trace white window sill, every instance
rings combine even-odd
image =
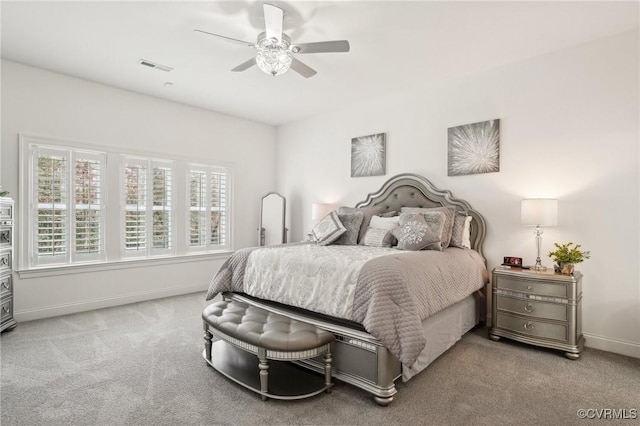
[[[83,273],[87,273],[123,269],[147,267],[151,267],[161,265],[208,261],[210,260],[225,259],[233,253],[230,251],[219,251],[221,252],[198,253],[188,254],[176,256],[162,256],[140,259],[140,258],[124,260],[66,265],[47,266],[21,270],[16,271],[20,279],[39,278],[53,276]]]

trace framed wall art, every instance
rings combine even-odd
[[[486,121],[468,124],[450,128],[448,130],[448,175],[451,176],[499,172],[499,147],[500,141],[499,137],[500,119],[495,119]]]
[[[353,138],[351,142],[351,177],[379,176],[385,174],[385,154],[386,133],[377,134]]]

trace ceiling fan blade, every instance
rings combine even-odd
[[[197,29],[194,29],[195,32],[198,32],[213,36],[224,39],[228,41],[234,42],[240,44],[242,44],[251,47],[255,47],[255,44],[253,43],[248,42],[236,39],[205,31]]]
[[[317,72],[313,69],[308,66],[295,58],[293,58],[291,65],[291,69],[292,69],[304,77],[307,78],[314,76]]]
[[[295,44],[293,48],[295,52],[295,48],[299,48],[298,54],[322,53],[341,52],[349,52],[350,48],[349,42],[346,40],[336,40],[338,41],[315,42],[311,43],[307,43]]]
[[[282,38],[282,33],[284,14],[283,10],[275,6],[268,4],[264,4],[263,6],[265,22],[265,26],[266,38],[270,39],[273,38],[277,39],[279,42]]]
[[[256,65],[256,61],[255,57],[254,57],[241,64],[237,66],[231,70],[233,72],[237,72],[244,71],[252,66]]]

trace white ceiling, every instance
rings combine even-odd
[[[296,43],[345,39],[351,43],[351,53],[300,55],[299,59],[319,72],[308,80],[292,71],[278,77],[268,76],[255,67],[238,74],[229,70],[254,55],[253,49],[192,31],[198,29],[252,42],[263,29],[262,1],[155,2],[144,1],[60,2],[2,1],[2,58],[145,94],[276,125],[323,113],[351,103],[372,100],[389,93],[429,85],[637,28],[639,20],[639,2],[511,2],[269,1],[285,10],[284,30]],[[165,72],[138,65],[140,58],[172,67],[173,71]]]

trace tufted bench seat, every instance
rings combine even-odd
[[[204,356],[208,364],[238,383],[262,395],[263,401],[269,397],[279,399],[299,399],[315,395],[323,391],[330,392],[332,363],[331,347],[335,337],[330,333],[315,326],[236,301],[223,300],[214,303],[206,307],[203,312],[205,348]],[[298,393],[282,395],[270,392],[269,379],[269,360],[286,361],[294,361],[318,357],[324,356],[325,368],[324,381],[316,388],[309,390],[305,383],[299,383],[304,390]],[[247,353],[255,354],[258,358],[259,384],[252,384],[246,373],[246,369],[242,370],[229,366],[228,359],[218,360],[213,355],[213,336],[219,339],[215,344],[223,342]],[[220,357],[237,358],[237,355],[228,357],[228,350],[220,348]],[[290,381],[291,376],[282,379]],[[305,377],[302,381],[308,381]]]

